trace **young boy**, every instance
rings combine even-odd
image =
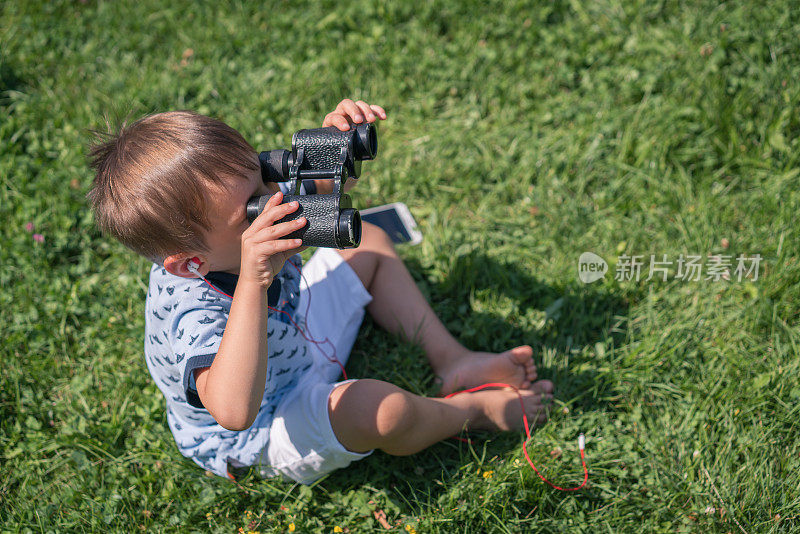
[[[420,397],[387,382],[370,379],[337,380],[347,359],[366,309],[379,325],[421,344],[445,394],[489,382],[503,382],[519,388],[527,417],[539,424],[547,419],[545,404],[552,396],[552,382],[537,379],[530,346],[520,346],[498,355],[468,351],[446,330],[417,288],[387,235],[380,228],[364,223],[361,246],[346,250],[321,249],[301,268],[301,241],[280,238],[307,224],[305,218],[274,224],[298,208],[297,203],[283,204],[278,184],[262,182],[256,151],[236,131],[221,122],[189,111],[149,115],[98,141],[89,152],[96,176],[90,197],[99,227],[153,262],[146,305],[145,357],[148,368],[166,400],[168,423],[181,453],[219,476],[229,476],[228,464],[238,467],[258,465],[262,477],[282,475],[305,485],[378,449],[394,455],[410,455],[467,428],[509,430],[522,428],[522,409],[517,393],[509,389],[490,389],[443,398]],[[345,99],[322,122],[345,130],[353,123],[387,118],[382,107]],[[254,223],[249,225],[244,210],[250,196],[274,194]],[[316,181],[320,194],[331,188],[330,181]]]

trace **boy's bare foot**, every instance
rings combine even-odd
[[[533,350],[529,345],[523,345],[502,353],[470,352],[453,360],[451,364],[439,370],[438,379],[442,385],[440,394],[446,395],[452,392],[477,386],[489,382],[503,382],[521,389],[528,389],[537,376],[536,369],[532,357]]]
[[[460,400],[464,406],[472,409],[474,414],[468,423],[468,428],[475,430],[481,429],[488,430],[518,430],[524,428],[519,399],[520,395],[530,425],[542,425],[549,417],[549,404],[553,397],[553,383],[547,380],[540,380],[532,384],[531,389],[519,390],[519,397],[517,392],[509,389],[489,389],[471,393],[463,393],[450,398]]]

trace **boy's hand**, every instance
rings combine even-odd
[[[290,221],[278,224],[273,224],[299,208],[297,201],[285,204],[281,204],[283,196],[279,191],[267,202],[262,212],[242,234],[242,248],[240,274],[240,280],[248,282],[254,282],[266,289],[270,286],[274,277],[283,267],[286,260],[297,252],[302,243],[302,239],[279,239],[307,225],[307,219],[303,217]]]
[[[387,116],[383,108],[377,105],[370,105],[365,102],[360,100],[355,102],[349,99],[344,99],[339,103],[334,111],[325,116],[322,127],[335,126],[343,131],[349,130],[349,122],[360,124],[365,120],[370,123],[374,122],[379,118],[384,121]]]

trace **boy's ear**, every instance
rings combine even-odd
[[[196,269],[204,276],[209,273],[203,258],[184,253],[180,253],[171,255],[164,259],[163,265],[166,270],[170,273],[177,276],[189,278],[197,278],[198,276],[189,269],[189,263],[193,261],[197,265]]]

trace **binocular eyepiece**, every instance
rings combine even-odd
[[[335,127],[300,130],[293,135],[291,151],[283,149],[260,152],[259,157],[263,182],[289,182],[290,194],[284,195],[283,203],[298,201],[299,208],[276,223],[290,221],[304,215],[308,221],[306,226],[283,238],[302,238],[303,245],[344,249],[358,247],[361,239],[361,218],[359,212],[353,208],[350,196],[343,193],[343,186],[348,178],[359,178],[361,169],[361,161],[374,159],[377,154],[377,134],[374,124],[350,125],[350,129],[344,132]],[[301,181],[311,179],[333,179],[333,193],[300,195]],[[252,223],[261,212],[270,196],[251,197],[247,205],[247,219]]]

